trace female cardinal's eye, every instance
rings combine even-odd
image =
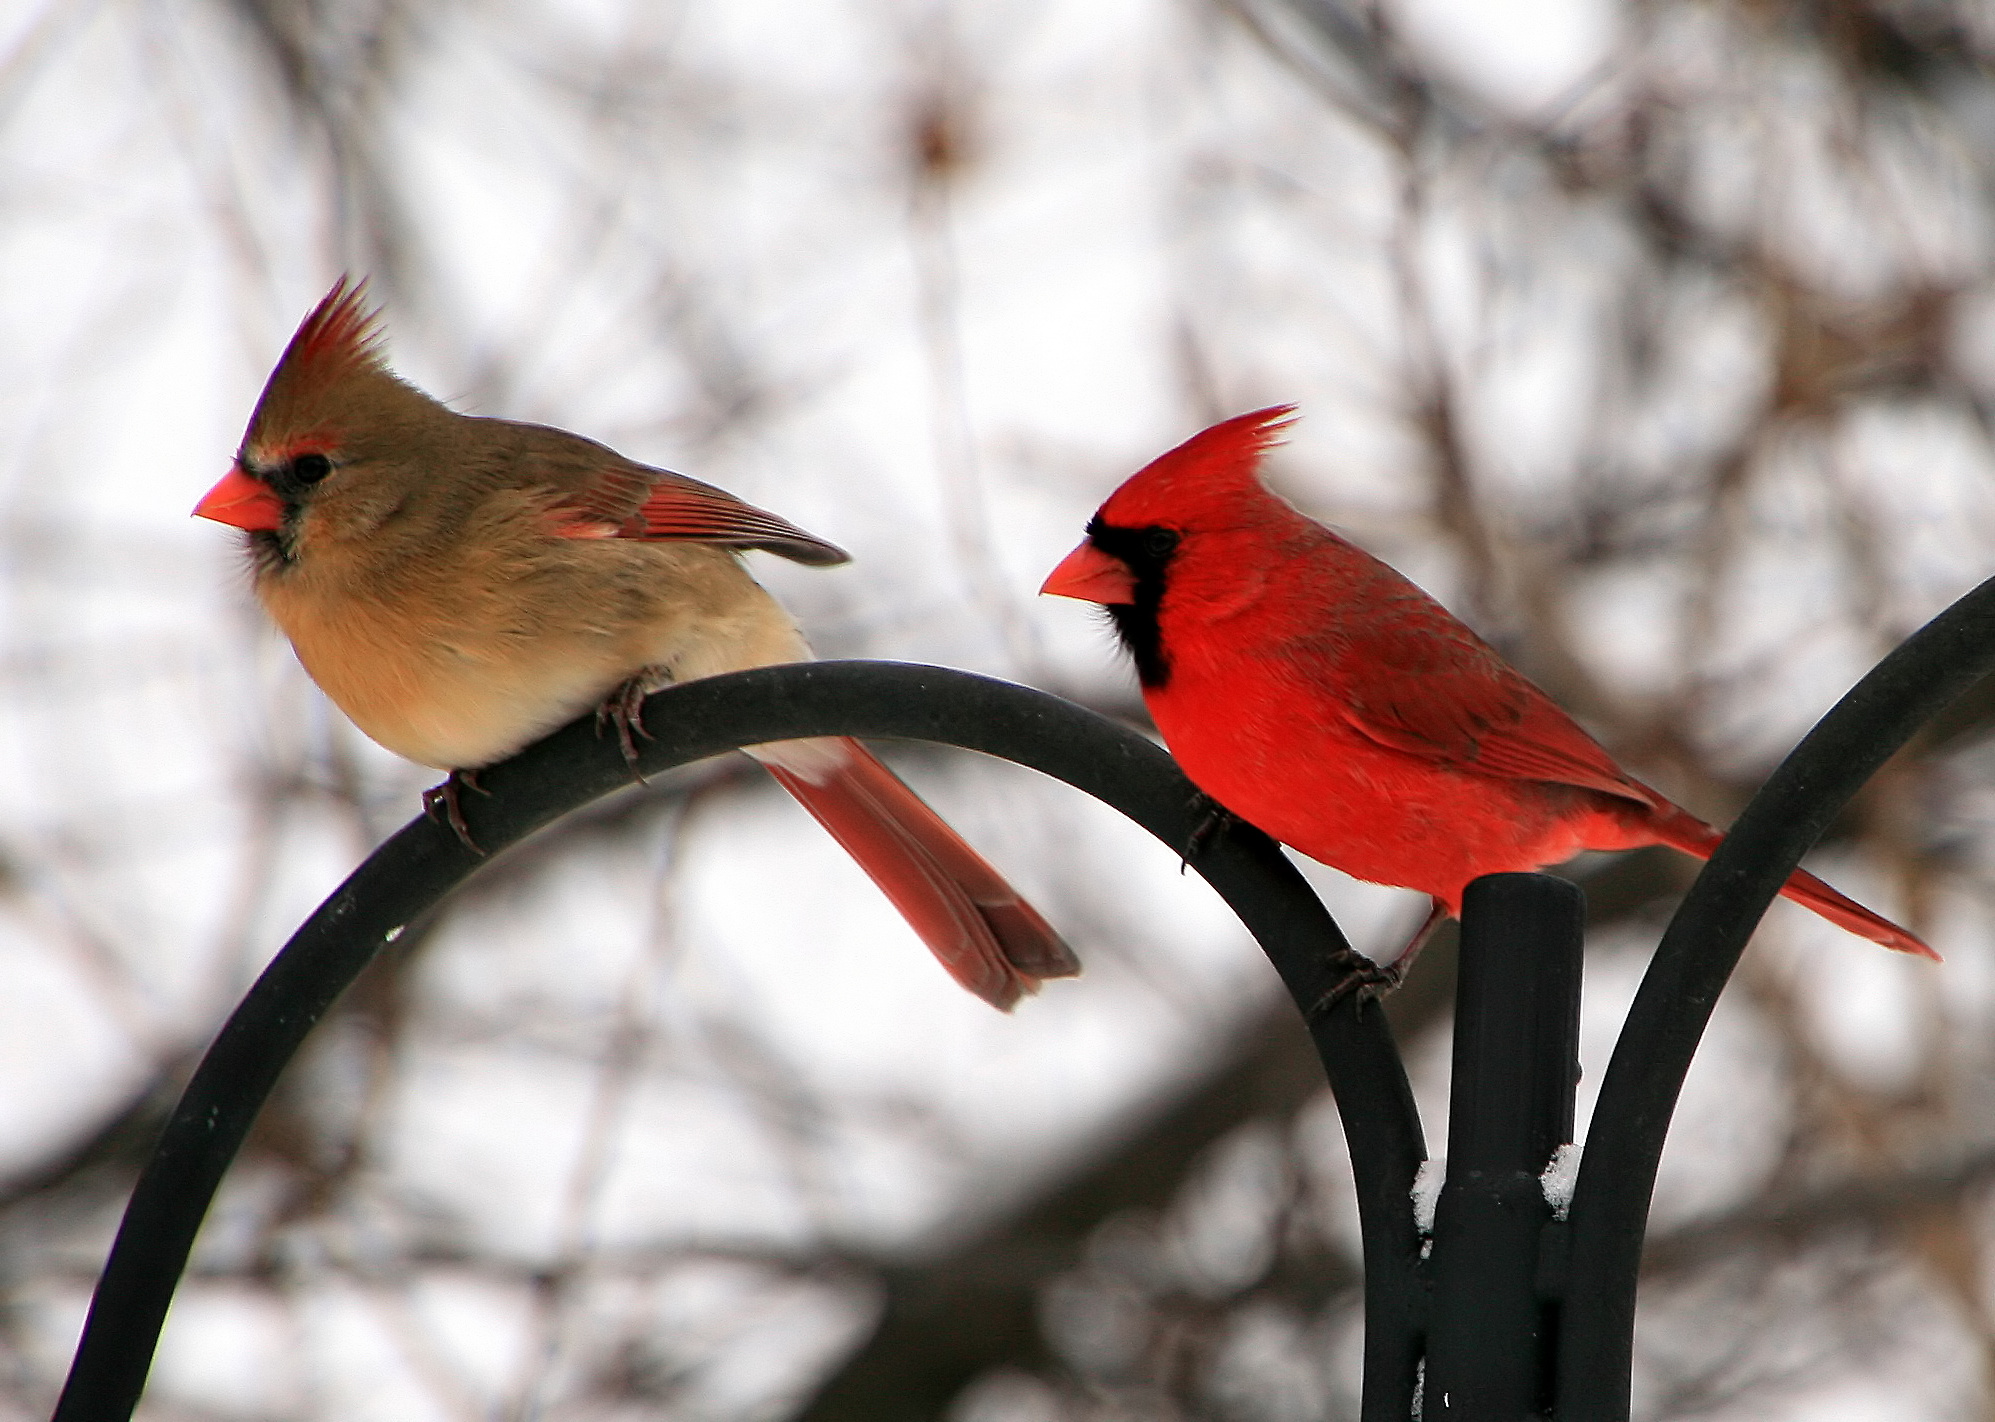
[[[1173,552],[1179,544],[1179,535],[1173,530],[1162,527],[1152,527],[1146,531],[1143,544],[1145,552],[1155,558],[1163,558]]]
[[[328,457],[320,453],[305,453],[296,457],[291,463],[289,472],[296,482],[309,486],[320,482],[332,472],[332,464]]]

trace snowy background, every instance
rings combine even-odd
[[[1271,466],[1284,493],[1412,574],[1500,645],[1649,781],[1721,824],[1810,723],[1886,649],[1995,566],[1995,12],[1969,1],[983,0],[567,0],[24,0],[0,22],[0,1159],[0,1418],[46,1416],[132,1175],[192,1060],[260,965],[435,778],[371,746],[326,705],[252,606],[233,536],[187,511],[226,466],[263,378],[295,324],[342,271],[370,277],[399,371],[462,410],[557,423],[739,492],[856,553],[830,573],[754,558],[824,653],[931,660],[1027,681],[1145,725],[1132,680],[1088,608],[1032,594],[1115,483],[1208,421],[1283,400],[1305,415]],[[1275,1419],[1354,1416],[1359,1333],[1355,1233],[1341,1133],[1274,977],[1213,895],[1113,813],[1017,768],[912,746],[889,755],[1068,934],[1088,969],[1004,1019],[956,991],[853,867],[759,771],[730,762],[604,803],[488,869],[435,928],[366,975],[287,1080],[230,1178],[170,1320],[143,1415],[154,1419]],[[1955,1419],[1995,1409],[1989,1183],[1995,1172],[1993,696],[1977,693],[1880,777],[1811,863],[1934,941],[1947,965],[1909,963],[1777,905],[1712,1026],[1664,1162],[1637,1362],[1640,1417]],[[1584,1061],[1594,1078],[1687,866],[1659,851],[1578,866],[1593,898]],[[1434,1142],[1445,1140],[1447,943],[1392,1004]],[[1310,868],[1355,943],[1390,952],[1422,906]]]

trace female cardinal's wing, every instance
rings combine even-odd
[[[530,433],[521,443],[527,466],[519,471],[523,480],[559,491],[547,512],[555,534],[575,538],[628,538],[649,541],[691,541],[744,549],[761,549],[811,566],[830,566],[850,561],[844,550],[801,529],[777,515],[747,503],[721,489],[686,476],[636,463],[593,441],[551,428],[515,425],[513,429]]]
[[[1345,641],[1334,661],[1342,709],[1350,724],[1376,743],[1452,767],[1504,779],[1540,780],[1592,789],[1659,809],[1667,802],[1621,770],[1608,753],[1542,692],[1462,626],[1423,622],[1409,625],[1369,627]]]

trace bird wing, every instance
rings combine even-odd
[[[1662,798],[1622,772],[1608,753],[1540,690],[1465,629],[1440,626],[1370,627],[1348,639],[1337,658],[1343,711],[1354,728],[1376,743],[1451,767],[1503,779],[1536,780],[1579,786],[1661,809]]]
[[[807,565],[828,566],[850,561],[847,552],[772,513],[749,504],[721,489],[677,473],[639,464],[594,441],[546,427],[514,426],[527,434],[521,440],[528,467],[522,472],[529,481],[559,491],[547,512],[554,532],[569,538],[626,538],[647,541],[688,541],[765,550]]]
[[[698,541],[769,551],[810,566],[829,566],[850,562],[849,553],[772,513],[749,504],[716,487],[669,471],[645,470],[655,478],[636,511],[642,531],[620,535],[651,541]]]

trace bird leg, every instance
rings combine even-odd
[[[1189,806],[1201,814],[1181,854],[1180,873],[1184,873],[1192,860],[1202,855],[1206,847],[1238,821],[1238,817],[1203,791],[1195,791]]]
[[[1436,931],[1451,915],[1439,899],[1433,899],[1428,915],[1402,951],[1389,966],[1398,979],[1403,979],[1413,964],[1417,956]]]
[[[479,785],[476,770],[453,769],[443,784],[425,789],[422,796],[425,813],[430,819],[448,826],[464,846],[482,857],[486,853],[472,837],[462,814],[460,798],[461,788],[467,788],[479,794],[489,796],[491,792]]]
[[[633,777],[641,784],[647,782],[638,767],[637,737],[648,741],[654,739],[642,724],[642,706],[650,681],[641,674],[627,679],[609,693],[596,710],[596,727],[599,737],[606,722],[614,725],[622,755]]]
[[[1448,911],[1440,900],[1433,898],[1428,915],[1402,951],[1390,964],[1382,965],[1347,947],[1331,957],[1332,966],[1345,970],[1339,980],[1311,1009],[1312,1018],[1328,1013],[1345,997],[1359,991],[1365,1000],[1377,1001],[1400,985],[1418,954],[1438,927],[1449,917]]]

